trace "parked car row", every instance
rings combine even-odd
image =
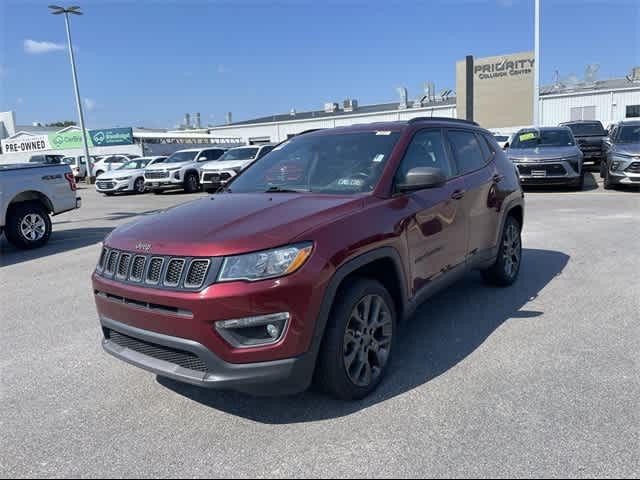
[[[614,188],[618,185],[640,185],[640,120],[625,120],[613,125],[606,131],[599,121],[582,121],[566,122],[557,127],[530,127],[521,129],[510,136],[503,146],[508,156],[515,165],[523,185],[564,185],[582,190],[584,184],[585,166],[589,163],[599,166],[605,189]],[[505,140],[504,134],[493,133],[498,142]]]
[[[252,163],[261,158],[273,149],[275,145],[260,145],[256,146],[245,146],[228,149],[218,147],[178,150],[168,157],[141,157],[121,155],[114,155],[96,162],[96,169],[99,174],[96,181],[96,190],[106,195],[129,192],[140,194],[149,191],[158,194],[168,190],[183,190],[188,193],[196,192],[202,188],[211,193],[218,190]]]

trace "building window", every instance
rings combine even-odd
[[[586,106],[584,107],[577,107],[571,108],[571,121],[582,120],[596,120],[596,106]]]
[[[626,108],[626,118],[631,118],[640,117],[640,105],[628,105]]]

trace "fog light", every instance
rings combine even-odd
[[[611,170],[614,171],[618,170],[619,167],[621,162],[617,161],[613,161],[611,165]]]
[[[222,338],[232,346],[238,348],[248,348],[273,344],[278,342],[282,337],[285,331],[290,318],[290,314],[286,312],[221,321],[215,323],[215,328]]]

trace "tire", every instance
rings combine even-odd
[[[199,183],[198,176],[193,173],[189,173],[185,176],[184,183],[184,191],[187,193],[195,193],[199,188]]]
[[[38,202],[23,202],[11,207],[8,213],[6,229],[6,236],[8,241],[16,247],[22,249],[31,249],[41,247],[47,243],[51,234],[52,226],[48,211],[43,205]]]
[[[606,167],[606,161],[602,160],[600,164],[600,178],[604,178],[605,177]]]
[[[390,364],[397,330],[397,315],[392,297],[382,284],[374,280],[362,278],[353,281],[341,288],[338,293],[329,318],[315,371],[315,384],[321,390],[340,400],[360,400],[367,396],[377,388],[384,377]],[[357,312],[360,318],[365,315],[367,302],[369,306],[369,321],[366,325],[357,320],[353,313]],[[373,319],[373,313],[379,311],[378,322]]]
[[[511,215],[506,219],[499,245],[498,257],[493,265],[487,269],[481,271],[483,279],[489,284],[497,286],[504,287],[512,285],[518,278],[522,262],[522,252],[521,227],[518,221]]]
[[[145,193],[146,190],[144,178],[140,177],[140,178],[136,179],[134,183],[134,193],[137,194],[141,194]]]
[[[604,185],[604,189],[607,190],[611,190],[615,188],[615,184],[611,181],[610,176],[608,169],[605,170]]]

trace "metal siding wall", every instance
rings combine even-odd
[[[629,91],[586,93],[582,95],[577,95],[557,97],[542,97],[541,101],[542,121],[543,125],[553,126],[563,122],[571,120],[571,109],[578,107],[596,106],[596,119],[601,121],[606,127],[607,125],[624,119],[627,105],[635,105],[640,104],[640,89]]]

